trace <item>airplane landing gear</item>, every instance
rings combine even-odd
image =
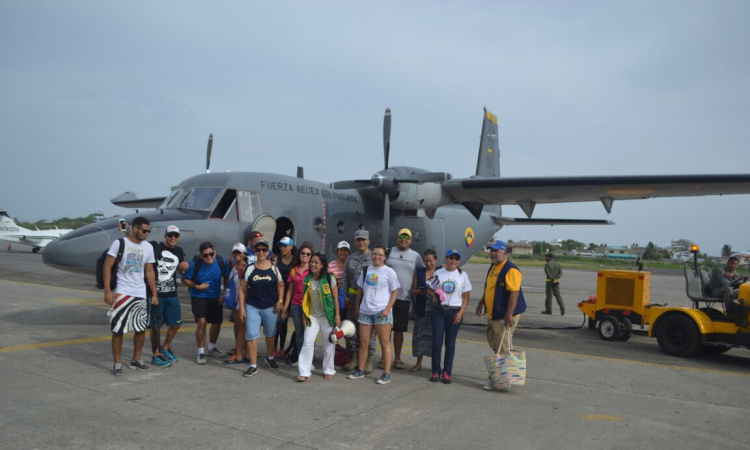
[[[32,253],[38,253],[40,251],[41,247],[33,247],[32,249]]]

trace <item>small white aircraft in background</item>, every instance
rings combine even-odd
[[[33,253],[37,253],[49,243],[61,236],[73,230],[70,229],[38,230],[30,230],[17,225],[4,209],[0,209],[0,239],[8,242],[31,246]]]

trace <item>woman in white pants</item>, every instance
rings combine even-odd
[[[323,335],[323,368],[325,379],[332,379],[336,372],[334,367],[335,343],[330,342],[329,336],[334,326],[340,326],[341,322],[338,299],[338,290],[335,277],[327,273],[327,258],[322,253],[314,253],[309,262],[310,272],[304,279],[304,295],[302,303],[303,314],[307,325],[304,331],[304,342],[299,356],[298,365],[299,376],[297,378],[301,383],[310,379],[315,342],[320,331]]]

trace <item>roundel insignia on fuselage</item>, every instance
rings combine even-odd
[[[475,237],[473,229],[471,227],[467,227],[465,231],[465,241],[467,248],[471,248]]]

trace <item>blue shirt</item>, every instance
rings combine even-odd
[[[246,304],[261,309],[272,308],[280,300],[278,297],[278,285],[281,279],[277,267],[272,265],[269,269],[258,269],[253,265],[248,266],[243,277],[247,282],[247,295]]]
[[[182,277],[182,279],[193,280],[196,286],[205,283],[209,283],[209,287],[205,290],[189,289],[191,297],[210,298],[212,299],[221,297],[221,283],[223,277],[228,277],[230,273],[229,264],[224,260],[224,273],[222,274],[218,260],[219,256],[217,255],[213,263],[209,265],[202,261],[199,272],[195,278],[193,277],[195,264],[194,260],[190,261],[188,269]]]

